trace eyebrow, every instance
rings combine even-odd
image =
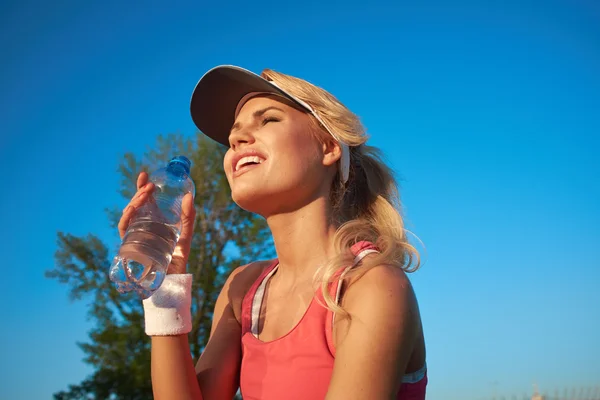
[[[267,112],[268,111],[273,109],[278,111],[285,112],[284,110],[275,106],[269,106],[262,109],[260,109],[256,111],[251,116],[255,119],[261,116]],[[239,122],[235,122],[230,131],[231,132],[240,128],[240,124]]]

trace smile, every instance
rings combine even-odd
[[[241,169],[251,166],[260,164],[265,160],[258,156],[245,156],[247,157],[242,157],[235,165],[234,171],[237,172]]]
[[[236,177],[260,165],[266,161],[266,157],[260,152],[255,149],[249,149],[245,151],[235,155],[232,160],[231,168],[232,168],[233,177]]]

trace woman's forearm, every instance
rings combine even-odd
[[[193,360],[191,354],[187,334],[173,336],[152,336],[151,365],[151,371],[153,391],[155,400],[202,400],[202,394],[197,379]]]

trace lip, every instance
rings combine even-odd
[[[263,161],[263,164],[267,160],[266,156],[262,153],[254,149],[247,149],[238,154],[235,154],[232,159],[231,165],[232,177],[236,177],[251,169],[256,166],[248,166],[240,168],[240,170],[236,171],[235,168],[239,160],[245,157],[254,156],[260,157]]]

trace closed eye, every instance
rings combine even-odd
[[[278,122],[282,121],[278,118],[271,116],[267,116],[269,117],[264,117],[262,120],[262,124],[263,126],[270,122]]]

